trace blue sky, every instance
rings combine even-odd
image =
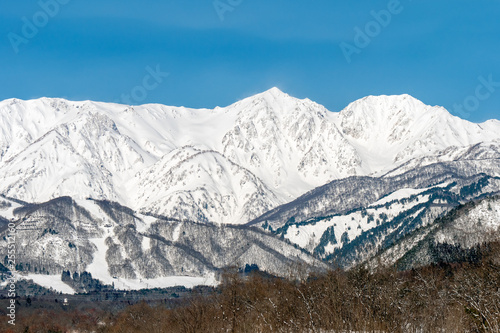
[[[14,98],[62,97],[73,100],[123,101],[126,94],[133,104],[154,103],[193,107],[211,107],[228,105],[240,99],[276,86],[293,96],[312,99],[333,111],[339,111],[352,101],[367,95],[408,93],[428,104],[443,106],[456,115],[477,122],[500,117],[500,0],[469,1],[457,0],[430,1],[404,0],[375,1],[289,0],[217,0],[219,11],[215,8],[213,0],[195,0],[173,1],[162,0],[122,1],[66,0],[4,1],[0,1],[0,99]],[[157,69],[162,73],[157,81],[147,75]],[[351,52],[347,58],[341,45],[349,45]],[[385,20],[377,21],[373,13],[377,13]],[[37,31],[29,30],[29,25],[33,25]]]

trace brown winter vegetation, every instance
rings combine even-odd
[[[387,268],[372,272],[360,267],[349,271],[335,270],[302,279],[285,279],[265,277],[257,273],[244,277],[233,271],[228,271],[225,275],[221,286],[208,295],[192,295],[182,304],[169,309],[161,305],[151,306],[144,302],[130,306],[113,315],[104,311],[47,311],[42,309],[19,313],[17,324],[14,328],[8,326],[5,319],[0,325],[0,332],[146,332],[150,333],[171,332],[367,332],[500,332],[500,243],[493,243],[482,248],[482,257],[480,262],[434,265],[402,272]]]

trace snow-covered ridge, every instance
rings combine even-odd
[[[275,87],[267,91],[237,102],[229,106],[212,109],[193,109],[155,104],[132,106],[88,101],[74,102],[51,97],[27,101],[11,99],[0,102],[0,194],[30,202],[42,202],[65,195],[78,199],[91,198],[117,201],[138,211],[153,212],[182,219],[229,223],[245,223],[272,208],[291,201],[308,191],[333,180],[358,175],[381,175],[407,163],[418,160],[419,166],[453,159],[480,142],[497,149],[500,145],[500,122],[492,120],[478,125],[455,117],[442,108],[428,106],[408,95],[394,96],[370,96],[354,102],[340,112],[330,112],[324,107],[308,99],[295,99]]]
[[[224,269],[234,265],[244,266],[255,264],[261,269],[272,274],[286,276],[293,265],[300,265],[308,270],[323,270],[329,266],[274,236],[252,228],[183,221],[160,218],[135,213],[128,208],[109,201],[83,200],[74,200],[68,197],[58,198],[42,204],[21,204],[12,199],[0,197],[0,216],[9,216],[16,229],[15,245],[21,250],[16,253],[17,272],[13,272],[18,279],[33,279],[35,283],[61,291],[71,293],[75,292],[61,278],[62,271],[87,272],[102,283],[129,290],[180,285],[191,287],[197,285],[216,285]],[[7,253],[9,245],[5,237],[0,237],[0,253]],[[0,232],[6,236],[6,222],[0,219]]]

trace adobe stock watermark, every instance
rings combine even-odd
[[[145,69],[147,73],[143,78],[141,84],[134,87],[131,90],[128,94],[122,94],[118,103],[130,105],[144,101],[147,97],[149,92],[155,90],[170,74],[166,72],[162,72],[159,63],[154,69],[148,65]]]
[[[214,8],[219,17],[219,18],[222,23],[225,19],[225,17],[226,13],[234,11],[234,10],[244,2],[244,0],[214,0],[213,3]]]
[[[477,111],[482,101],[484,101],[491,97],[500,86],[500,82],[493,81],[493,75],[491,74],[486,78],[479,76],[478,79],[479,83],[476,87],[473,95],[469,95],[463,100],[462,104],[453,104],[454,112],[464,118],[468,118],[471,112]]]
[[[31,40],[37,36],[40,30],[46,26],[52,18],[59,14],[61,6],[68,4],[71,0],[39,0],[38,5],[41,9],[33,14],[31,18],[24,16],[20,19],[23,23],[21,29],[21,35],[10,31],[7,36],[15,53],[19,53],[19,47],[24,44],[28,44]]]
[[[7,279],[7,295],[9,299],[7,308],[8,324],[15,326],[16,314],[16,280],[14,274],[16,271],[16,230],[15,225],[13,222],[8,223],[7,236],[6,238],[8,251],[6,261],[7,259],[6,266],[12,275]]]
[[[392,21],[393,17],[402,13],[404,7],[399,0],[390,0],[387,5],[387,8],[379,11],[371,10],[370,15],[374,18],[365,24],[364,28],[354,27],[355,37],[354,35],[353,43],[341,42],[339,46],[348,64],[352,63],[352,56],[355,54],[360,54],[362,50],[369,46],[373,39],[380,35],[384,28],[388,27]]]

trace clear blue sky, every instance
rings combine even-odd
[[[393,1],[360,0],[356,1],[308,0],[221,0],[218,6],[231,6],[232,11],[216,12],[213,0],[154,1],[80,0],[41,0],[61,3],[55,15],[35,1],[4,1],[0,1],[0,99],[14,98],[62,97],[72,100],[120,101],[123,94],[136,93],[132,104],[153,103],[194,107],[209,107],[229,105],[237,100],[275,86],[296,97],[312,99],[333,111],[339,111],[350,102],[367,95],[408,93],[430,105],[442,105],[458,116],[453,104],[468,104],[460,116],[476,122],[500,117],[500,1],[486,0],[479,1],[447,0],[439,1],[401,0],[396,10],[390,14],[390,24],[380,25],[371,14],[395,5]],[[170,73],[158,84],[148,77],[144,86],[148,68]],[[369,44],[355,43],[356,27],[370,33]],[[357,47],[357,53],[352,53],[348,63],[340,45]],[[489,75],[496,84],[486,87],[479,78],[489,81]],[[25,26],[36,23],[38,32],[31,31]]]

